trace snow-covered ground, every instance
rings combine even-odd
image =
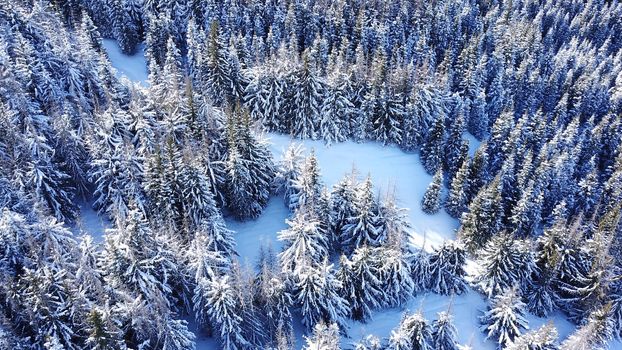
[[[79,234],[89,234],[92,236],[95,243],[103,242],[103,237],[106,229],[111,227],[110,221],[104,216],[99,216],[92,206],[90,202],[82,200],[78,205],[79,211],[80,213],[76,222],[73,228],[74,233]]]
[[[143,53],[144,45],[142,44],[137,47],[137,52],[135,55],[129,56],[122,53],[120,48],[116,41],[111,39],[103,39],[103,45],[113,66],[117,71],[117,76],[120,77],[125,76],[130,80],[147,86],[147,80],[148,76],[146,60]]]
[[[386,147],[372,142],[364,143],[344,142],[327,147],[321,141],[303,140],[292,140],[289,136],[269,133],[271,148],[277,160],[291,142],[302,142],[308,151],[314,149],[321,168],[324,182],[330,188],[345,174],[351,171],[354,165],[362,178],[370,173],[377,191],[394,191],[397,196],[399,205],[409,209],[409,216],[412,226],[411,243],[420,248],[425,241],[427,250],[447,239],[454,239],[459,222],[442,211],[435,215],[424,214],[420,208],[420,201],[431,179],[421,165],[416,154],[406,153],[393,146]],[[463,295],[452,298],[431,293],[414,296],[402,309],[396,308],[376,311],[368,323],[349,321],[348,337],[343,339],[344,347],[349,348],[351,344],[371,333],[383,339],[389,337],[392,329],[398,325],[404,311],[414,312],[421,310],[430,322],[436,318],[436,313],[449,309],[454,316],[460,343],[469,344],[475,349],[496,349],[496,343],[486,340],[479,327],[478,318],[488,305],[482,296],[471,290]],[[286,227],[284,220],[288,217],[289,213],[281,197],[273,197],[261,216],[255,220],[242,222],[227,217],[228,227],[236,232],[237,249],[242,263],[254,265],[261,245],[271,244],[275,251],[279,251],[283,245],[276,238],[278,232]],[[146,85],[147,71],[143,54],[131,56],[122,55],[115,41],[104,40],[104,44],[113,65],[121,75],[126,75],[130,80]],[[546,319],[528,315],[530,329],[536,329],[550,320],[556,325],[561,340],[567,337],[576,327],[558,313]],[[85,230],[96,236],[101,236],[107,223],[103,221],[90,208],[82,206],[82,220]],[[197,350],[216,349],[217,342],[198,333]],[[298,349],[303,345],[302,328],[297,319],[294,325]],[[465,135],[470,144],[470,154],[474,154],[479,142],[469,134]],[[621,342],[610,343],[610,349],[622,349]],[[138,49],[142,54],[142,46]]]

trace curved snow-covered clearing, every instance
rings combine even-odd
[[[375,142],[357,143],[350,141],[327,146],[321,141],[293,139],[288,135],[270,133],[268,136],[271,148],[276,160],[280,159],[283,152],[293,143],[302,143],[308,155],[313,149],[318,159],[325,185],[330,188],[354,167],[361,178],[370,174],[376,190],[381,192],[394,191],[400,206],[409,209],[409,219],[412,226],[410,242],[416,247],[421,247],[424,242],[427,250],[447,239],[455,239],[455,231],[459,225],[458,221],[450,216],[442,210],[433,216],[421,212],[420,201],[432,177],[426,173],[416,153],[407,153],[394,146],[384,146]],[[341,338],[344,348],[350,348],[352,344],[371,334],[383,339],[390,337],[392,331],[399,323],[404,312],[414,312],[421,310],[428,321],[432,322],[439,312],[451,309],[458,332],[458,339],[461,344],[469,344],[475,349],[496,349],[495,342],[485,340],[478,322],[479,317],[486,308],[487,303],[483,296],[470,289],[466,294],[452,297],[429,293],[421,294],[413,298],[404,307],[379,310],[374,312],[371,320],[366,323],[348,320],[348,337]],[[278,232],[286,228],[285,220],[290,214],[281,197],[272,197],[262,215],[255,220],[241,222],[229,217],[227,221],[228,227],[236,232],[237,249],[241,263],[253,266],[257,262],[260,245],[271,245],[277,254],[281,249],[282,243],[276,239]],[[536,329],[551,320],[556,326],[562,339],[576,328],[560,314],[546,319],[527,315],[531,329]],[[303,345],[301,325],[296,325],[295,330],[298,348]],[[479,144],[472,136],[466,134],[471,146],[472,155]]]
[[[111,39],[103,39],[103,45],[113,66],[117,71],[117,77],[125,76],[131,81],[145,85],[147,84],[148,76],[146,59],[143,53],[144,43],[138,46],[136,54],[130,56],[122,53],[120,48],[116,41]]]
[[[411,243],[417,247],[421,247],[425,240],[426,250],[446,240],[455,238],[455,231],[460,223],[441,210],[438,214],[429,215],[422,212],[420,202],[432,177],[426,173],[415,153],[407,153],[395,146],[384,146],[375,142],[357,143],[349,141],[328,146],[321,141],[293,139],[288,135],[270,133],[268,136],[272,151],[276,160],[280,159],[283,152],[293,143],[303,143],[307,154],[313,150],[318,159],[325,185],[330,189],[346,174],[355,168],[361,178],[370,175],[376,190],[385,193],[389,191],[395,193],[399,206],[409,209],[408,215],[412,226]],[[280,198],[272,198],[262,215],[256,220],[240,222],[232,218],[227,219],[228,227],[236,232],[237,247],[241,262],[256,263],[259,245],[270,243],[277,253],[282,245],[276,238],[278,231],[287,228],[284,221],[290,214]]]

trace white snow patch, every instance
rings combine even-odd
[[[285,206],[282,197],[272,197],[264,211],[260,217],[254,220],[240,222],[231,217],[225,217],[228,229],[235,231],[236,249],[239,255],[239,260],[241,264],[254,267],[258,261],[259,248],[263,245],[266,246],[271,245],[275,253],[279,253],[282,249],[282,244],[276,237],[278,232],[288,227],[284,221],[289,215],[289,211]]]
[[[126,76],[130,81],[137,82],[143,85],[147,85],[148,79],[147,66],[146,59],[144,55],[144,44],[139,44],[135,54],[131,56],[123,54],[116,40],[108,39],[103,39],[103,45],[113,66],[117,71],[117,76],[119,77]]]
[[[479,147],[481,143],[480,141],[476,139],[473,135],[468,132],[464,132],[463,135],[463,139],[465,139],[468,141],[469,149],[469,155],[472,156],[474,155],[476,151]]]
[[[103,242],[104,233],[106,229],[112,226],[111,222],[105,217],[99,216],[90,203],[86,201],[83,201],[78,204],[79,210],[79,214],[73,227],[72,231],[77,234],[81,234],[86,233],[91,235],[95,243]]]
[[[279,159],[284,150],[293,142],[302,143],[306,149],[308,154],[313,148],[318,159],[325,185],[330,189],[347,173],[356,168],[360,178],[370,175],[376,190],[382,193],[389,191],[396,194],[398,205],[409,209],[409,218],[412,226],[411,243],[418,247],[422,247],[425,240],[426,249],[439,245],[445,240],[455,238],[455,231],[459,225],[458,221],[452,218],[442,210],[438,214],[432,215],[425,214],[421,209],[421,201],[427,187],[432,180],[432,176],[426,173],[419,160],[418,154],[405,152],[396,146],[386,146],[373,142],[359,143],[348,141],[327,146],[321,141],[292,139],[289,135],[270,133],[269,138],[275,158]]]

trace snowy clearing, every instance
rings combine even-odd
[[[145,56],[143,53],[144,45],[139,45],[137,49],[137,53],[131,56],[126,55],[122,53],[120,48],[116,41],[111,39],[103,39],[103,44],[110,60],[113,66],[117,71],[117,76],[121,77],[123,76],[127,77],[131,81],[145,85],[147,85],[148,76]]]
[[[452,218],[442,210],[433,216],[422,212],[420,202],[432,177],[426,173],[419,161],[417,154],[407,153],[394,146],[384,146],[374,142],[360,143],[349,141],[328,146],[321,141],[294,139],[287,135],[271,133],[268,136],[275,159],[280,159],[283,152],[292,143],[300,143],[304,145],[307,156],[313,149],[319,162],[325,184],[330,188],[355,167],[361,178],[371,174],[376,190],[382,192],[389,190],[396,193],[398,204],[409,209],[409,218],[412,226],[410,242],[414,247],[421,247],[425,240],[427,251],[448,239],[455,239],[455,231],[459,225],[458,220]],[[342,338],[342,345],[347,348],[371,333],[381,339],[390,337],[392,331],[400,322],[403,312],[414,312],[421,310],[430,322],[435,319],[437,313],[451,308],[461,344],[471,344],[474,349],[496,349],[496,343],[484,339],[484,334],[480,331],[478,319],[487,306],[486,300],[477,292],[471,290],[464,294],[453,298],[432,293],[418,295],[402,308],[385,309],[374,312],[372,320],[367,323],[349,320],[348,338]],[[277,233],[286,228],[285,220],[290,214],[281,197],[273,197],[260,217],[256,220],[240,222],[230,217],[226,219],[228,227],[236,232],[237,251],[241,262],[253,267],[257,261],[259,246],[269,244],[278,252],[283,244],[277,240]],[[558,329],[560,338],[564,338],[574,330],[575,326],[559,313],[548,319],[539,318],[532,315],[528,316],[530,328],[535,329],[552,320]],[[304,344],[302,337],[303,327],[295,324],[298,348]],[[472,155],[479,144],[476,139],[467,133]]]

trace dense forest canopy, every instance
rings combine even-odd
[[[194,349],[196,335],[188,326],[188,319],[225,349],[293,349],[295,320],[306,328],[305,349],[339,349],[348,333],[347,319],[369,322],[374,311],[402,306],[416,294],[460,295],[473,289],[487,298],[489,306],[479,320],[485,337],[502,349],[604,349],[622,335],[622,6],[619,1],[540,0],[488,1],[239,0],[0,0],[0,349]],[[394,145],[417,158],[433,179],[422,199],[422,210],[431,215],[443,210],[461,222],[455,239],[429,250],[409,244],[410,225],[393,194],[378,195],[371,178],[348,173],[331,189],[323,183],[318,158],[293,144],[279,161],[269,149],[262,130],[335,144],[346,140]],[[458,349],[454,317],[449,309],[430,322],[419,312],[407,312],[387,340],[368,336],[352,347],[358,349]],[[255,267],[237,262],[235,233],[226,227],[225,216],[248,221],[260,216],[272,195],[280,195],[291,212],[286,229],[278,233],[283,251],[263,247]],[[114,39],[126,55],[144,49],[149,76],[146,86],[116,76],[101,40]],[[112,223],[101,244],[75,228],[80,219],[79,202],[88,202]],[[528,330],[527,313],[546,318],[559,310],[578,328],[566,339],[559,339],[554,324]],[[482,142],[471,156],[465,132]],[[476,271],[466,271],[467,260],[476,262]]]

